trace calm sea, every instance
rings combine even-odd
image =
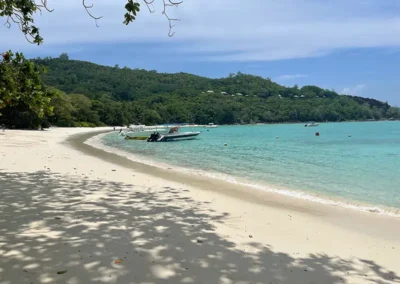
[[[203,128],[197,130],[203,131],[196,140],[160,143],[149,143],[141,141],[126,141],[115,132],[102,137],[102,143],[133,154],[144,162],[166,164],[178,169],[185,170],[250,185],[260,189],[273,190],[287,194],[312,199],[323,202],[331,202],[360,207],[370,206],[384,208],[390,207],[393,213],[400,207],[400,122],[363,122],[359,123],[324,123],[316,127],[305,128],[303,124],[232,126],[224,126],[209,129]],[[320,137],[315,136],[315,132],[320,132]]]

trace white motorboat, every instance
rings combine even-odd
[[[314,122],[311,123],[307,124],[306,123],[305,127],[314,127],[319,126],[319,124]]]
[[[158,132],[155,132],[152,134],[150,136],[147,140],[147,142],[166,142],[170,141],[187,140],[191,140],[196,138],[201,132],[189,132],[191,131],[185,132],[178,132],[178,127],[174,127],[169,130],[167,134],[162,134]]]
[[[209,128],[216,128],[219,126],[213,123],[210,123],[204,127]]]

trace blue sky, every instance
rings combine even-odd
[[[186,0],[177,8],[169,8],[169,15],[181,19],[174,28],[175,34],[172,38],[168,37],[168,23],[161,13],[161,0],[155,0],[154,13],[150,15],[144,6],[136,22],[128,26],[122,25],[125,1],[106,0],[93,2],[92,14],[104,16],[99,22],[100,27],[96,27],[92,19],[88,17],[79,0],[50,0],[48,5],[56,11],[37,16],[37,23],[45,40],[45,44],[39,47],[28,44],[15,27],[9,29],[0,25],[0,48],[22,51],[29,57],[44,56],[56,56],[65,51],[73,58],[112,66],[118,64],[122,67],[152,69],[162,72],[187,72],[210,77],[224,77],[231,73],[239,71],[271,78],[281,84],[289,86],[311,84],[334,90],[338,92],[376,98],[400,106],[400,8],[400,0],[253,0],[249,1],[233,0]]]

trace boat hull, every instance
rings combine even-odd
[[[196,138],[200,133],[201,132],[187,132],[185,133],[167,134],[160,137],[158,141],[159,142],[180,141],[181,140],[192,140]]]
[[[317,123],[315,124],[306,124],[305,127],[316,127],[320,125]]]
[[[133,137],[129,136],[125,136],[125,140],[147,140],[148,136],[139,136]]]
[[[127,132],[125,135],[125,139],[128,140],[146,140],[151,134],[155,132],[159,132],[162,135],[167,134],[167,129],[162,129],[158,130],[152,129],[152,130],[134,131]],[[127,138],[128,137],[130,138]]]

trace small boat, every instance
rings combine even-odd
[[[157,142],[166,142],[170,141],[187,140],[191,140],[196,138],[200,133],[201,132],[181,132],[183,133],[178,133],[162,135],[161,136]]]
[[[207,128],[216,128],[219,126],[214,124],[214,123],[210,123],[204,127]]]
[[[170,131],[166,134],[162,134],[158,132],[155,132],[152,134],[150,136],[147,140],[147,142],[166,142],[170,141],[187,140],[191,140],[196,138],[201,132],[178,132],[178,127],[174,127],[170,129]]]
[[[315,127],[319,125],[318,123],[313,122],[309,124],[304,125],[306,126],[304,127]]]
[[[125,136],[126,141],[127,140],[147,140],[147,139],[150,135],[156,131],[162,134],[167,134],[169,130],[169,128],[165,126],[155,126],[135,125],[130,125],[129,130],[125,132],[121,132],[120,135]]]
[[[123,139],[128,140],[147,140],[148,138],[149,137],[137,136],[133,136],[125,135],[125,138]]]

